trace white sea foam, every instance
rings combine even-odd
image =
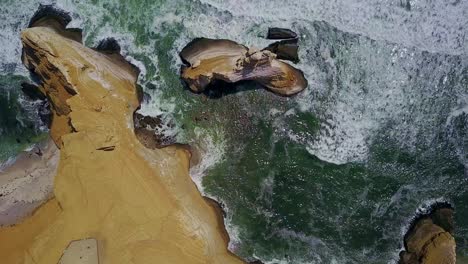
[[[414,147],[419,132],[413,125],[427,123],[428,130],[434,126],[430,118],[440,109],[428,107],[428,98],[437,97],[443,94],[432,91],[434,87],[424,83],[419,87],[404,86],[408,74],[406,65],[390,69],[386,64],[397,63],[402,59],[412,60],[413,51],[394,45],[390,59],[379,59],[381,50],[374,50],[377,58],[373,60],[370,45],[366,45],[366,39],[362,39],[364,46],[349,52],[370,60],[365,70],[368,74],[383,76],[382,83],[365,83],[369,90],[366,94],[357,86],[348,85],[341,90],[334,86],[326,86],[327,77],[338,75],[335,62],[326,46],[320,48],[321,57],[331,74],[315,64],[308,56],[313,50],[307,49],[313,42],[315,37],[307,32],[313,28],[312,21],[325,20],[343,31],[358,33],[376,40],[384,40],[409,46],[417,46],[417,50],[454,54],[467,54],[467,46],[463,44],[464,25],[463,12],[467,3],[460,0],[459,5],[442,3],[429,3],[428,10],[424,6],[423,1],[410,1],[412,12],[407,11],[396,1],[350,1],[300,0],[285,4],[284,1],[202,0],[206,5],[203,13],[176,14],[174,6],[181,4],[174,1],[171,8],[162,15],[156,15],[147,21],[156,31],[161,31],[166,27],[180,23],[185,27],[170,52],[173,59],[171,66],[175,73],[179,70],[180,62],[177,54],[193,37],[229,38],[250,46],[264,47],[270,42],[262,37],[270,25],[291,28],[301,33],[300,63],[296,66],[304,71],[310,87],[296,98],[299,110],[317,113],[322,122],[318,138],[311,139],[287,130],[291,139],[304,145],[310,153],[324,160],[335,163],[366,160],[373,138],[387,121],[399,121],[398,127],[391,132],[400,138],[401,143],[410,149]],[[105,36],[117,38],[125,56],[143,55],[148,57],[157,70],[159,62],[153,48],[158,44],[151,42],[143,46],[135,46],[133,34],[104,23],[102,19],[107,11],[103,7],[70,0],[60,0],[59,5],[75,14],[71,27],[86,25],[85,38],[91,31],[100,38],[90,41],[96,43]],[[201,179],[211,167],[223,160],[225,142],[214,137],[207,131],[198,131],[197,139],[205,152],[201,163],[192,169],[191,174],[199,189],[203,191]],[[169,118],[175,109],[176,99],[161,100],[160,91],[167,88],[163,81],[150,80],[156,89],[150,92],[152,97],[150,102],[142,105],[140,112],[152,116],[161,115]],[[14,72],[24,70],[19,61],[19,39],[15,30],[5,31],[0,33],[0,44],[8,49],[5,53],[1,53],[3,64],[14,63]],[[226,226],[231,238],[230,249],[234,251],[239,242],[239,229],[226,219]],[[447,120],[449,127],[454,118],[466,111],[466,106],[461,103],[452,110]],[[29,18],[35,8],[35,4],[27,4],[23,15]],[[138,81],[142,84],[148,80],[147,71],[143,70]],[[287,263],[286,260],[274,260],[270,263]],[[392,202],[398,202],[397,192],[392,198]],[[77,17],[75,13],[83,13],[84,19]],[[357,60],[349,64],[363,64]],[[431,140],[432,134],[428,133],[427,141]],[[349,75],[358,75],[358,72],[349,72]],[[434,75],[444,76],[435,70]],[[280,115],[273,110],[269,114]],[[326,93],[331,94],[329,98],[324,98]],[[176,127],[170,133],[176,133]],[[427,16],[425,12],[433,14]]]
[[[28,72],[22,64],[20,57],[22,47],[20,39],[20,33],[22,29],[26,27],[29,20],[36,10],[38,6],[38,3],[33,1],[24,1],[9,1],[8,5],[4,4],[0,5],[0,45],[2,48],[0,52],[0,74],[14,74],[27,76]],[[42,0],[41,3],[50,3],[51,1]]]
[[[454,120],[458,118],[463,115],[468,115],[468,94],[464,94],[460,96],[459,95],[456,106],[452,108],[446,120],[446,124],[445,125],[448,132],[451,136],[450,138],[454,143],[459,160],[464,164],[466,170],[468,171],[468,162],[467,149],[468,151],[467,137],[463,131],[458,131],[461,129],[454,126]]]
[[[364,35],[374,39],[400,43],[406,46],[416,46],[427,51],[454,54],[467,54],[468,46],[463,45],[466,33],[466,16],[464,12],[468,9],[468,1],[437,1],[428,3],[427,1],[409,1],[411,10],[407,10],[402,1],[359,1],[339,0],[335,1],[323,0],[298,0],[290,2],[286,2],[279,0],[260,0],[256,1],[246,0],[201,0],[201,2],[211,5],[220,10],[228,12],[245,20],[302,21],[326,21],[341,30]]]
[[[437,109],[427,109],[426,100],[434,92],[428,92],[426,87],[415,89],[408,80],[407,67],[416,67],[419,50],[452,54],[463,54],[467,52],[466,45],[462,45],[464,32],[462,24],[466,22],[460,8],[468,3],[455,4],[411,2],[411,13],[398,3],[367,1],[357,2],[345,1],[295,1],[285,5],[280,1],[238,1],[202,0],[207,6],[205,13],[183,18],[186,34],[176,43],[179,49],[194,37],[229,38],[248,45],[263,47],[269,43],[262,37],[268,26],[278,26],[291,28],[301,33],[300,63],[296,66],[303,70],[310,86],[296,97],[300,110],[318,113],[322,123],[318,138],[310,141],[306,145],[307,151],[323,160],[338,164],[366,160],[374,137],[385,124],[395,121],[400,122],[395,133],[400,134],[402,146],[411,150],[415,145],[421,130],[415,129],[415,123],[421,124],[431,119],[427,110],[437,112]],[[351,79],[360,72],[349,70],[345,77],[338,70],[327,44],[323,43],[319,51],[329,73],[309,58],[310,49],[320,36],[310,34],[313,21],[324,20],[345,32],[357,33],[373,39],[389,41],[385,45],[374,47],[370,39],[349,49],[350,64],[365,65],[364,71],[371,75],[379,75],[383,77],[379,83],[364,83],[368,90],[364,91],[357,85],[350,83],[344,83],[345,87],[338,87],[335,82],[331,87],[326,85],[332,76],[336,82],[338,77]],[[417,44],[416,54],[412,49],[402,48],[400,44],[410,47]],[[441,40],[441,34],[450,35],[451,41]],[[436,135],[434,133],[425,137],[428,142]],[[386,50],[392,48],[390,43],[396,43],[390,55]],[[426,11],[430,11],[434,15],[427,19]],[[389,63],[397,63],[397,67],[388,67]],[[421,28],[415,28],[414,24],[421,24]],[[450,27],[450,31],[440,29]],[[342,10],[353,10],[346,13]],[[429,83],[422,85],[435,86]],[[279,13],[278,6],[282,7]]]
[[[447,203],[451,204],[448,200],[443,197],[439,197],[437,198],[429,199],[422,202],[418,208],[417,207],[413,217],[407,220],[401,227],[400,233],[400,237],[404,237],[405,235],[409,230],[411,226],[411,225],[415,218],[421,215],[429,214],[430,213],[432,208],[435,204],[442,203]]]
[[[6,161],[2,162],[0,162],[0,172],[2,172],[7,168],[14,164],[16,160],[16,157],[9,157]]]
[[[196,128],[194,132],[196,136],[195,142],[197,150],[200,154],[201,161],[190,169],[190,174],[193,180],[202,194],[205,194],[202,182],[203,177],[209,169],[223,160],[225,152],[225,141],[223,140],[223,136],[221,132],[214,130],[212,130],[209,132],[201,128]],[[214,137],[211,133],[218,133]]]

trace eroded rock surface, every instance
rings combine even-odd
[[[303,72],[284,62],[277,59],[277,55],[268,50],[262,50],[250,49],[233,41],[202,38],[198,38],[189,43],[179,54],[184,64],[181,69],[181,77],[193,92],[203,92],[210,85],[217,80],[232,83],[246,80],[255,81],[276,94],[288,96],[298,93],[307,87],[307,81],[304,76]]]
[[[415,221],[410,229],[405,236],[404,240],[405,244],[405,251],[400,252],[400,264],[452,264],[456,263],[456,244],[451,232],[453,232],[453,209],[447,205],[442,206],[438,206],[429,214],[421,216],[417,219]]]
[[[45,264],[58,263],[64,251],[71,241],[93,237],[99,245],[99,263],[244,263],[228,251],[216,212],[202,197],[188,175],[190,153],[186,150],[176,146],[153,150],[145,147],[137,140],[133,130],[133,115],[139,104],[134,67],[114,54],[103,53],[83,46],[77,37],[63,28],[63,23],[51,17],[35,17],[40,23],[23,31],[21,37],[24,49],[23,62],[41,81],[40,90],[48,98],[54,115],[50,134],[60,150],[60,158],[54,185],[54,198],[43,205],[30,217],[12,227],[0,228],[0,258],[2,263],[26,263]]]
[[[170,145],[175,143],[175,138],[167,136],[163,133],[164,127],[169,125],[164,123],[160,116],[152,117],[154,116],[147,116],[136,112],[134,115],[134,122],[135,134],[139,141],[146,147],[151,149],[162,148]]]
[[[298,51],[299,48],[298,43],[299,39],[297,34],[290,29],[280,28],[269,28],[268,30],[267,39],[271,39],[280,40],[271,44],[263,50],[268,50],[276,54],[278,59],[287,60],[291,61],[295,63],[299,62],[299,58]]]

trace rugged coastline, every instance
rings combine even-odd
[[[453,236],[454,228],[454,218],[453,220],[454,208],[448,203],[433,203],[427,213],[423,213],[416,216],[411,223],[409,228],[404,237],[404,250],[400,252],[399,264],[449,264],[456,263],[456,247],[455,240]]]
[[[158,262],[181,263],[240,263],[244,262],[228,251],[225,233],[213,206],[203,199],[188,175],[190,154],[184,147],[172,146],[161,149],[149,149],[143,146],[133,132],[133,114],[139,104],[134,67],[118,57],[84,47],[77,37],[77,31],[70,32],[65,29],[66,24],[52,17],[41,17],[22,33],[24,49],[23,61],[42,81],[40,89],[50,101],[53,114],[51,129],[51,137],[60,150],[60,159],[54,186],[55,197],[44,204],[30,217],[13,226],[0,229],[1,245],[1,258],[8,263],[57,263],[67,245],[76,240],[94,238],[97,242],[100,263],[139,263]]]
[[[34,216],[25,220],[24,222],[20,224],[25,229],[19,228],[13,228],[5,229],[5,233],[0,232],[1,233],[6,235],[3,237],[18,237],[18,240],[12,239],[14,246],[16,242],[23,243],[20,245],[16,244],[16,247],[21,248],[28,248],[34,243],[32,235],[40,235],[41,231],[46,229],[50,219],[60,219],[60,215],[63,214],[63,208],[61,208],[61,204],[54,198],[44,205],[41,209],[34,213]],[[71,124],[67,124],[64,122],[60,123],[64,126],[71,125],[71,128],[67,128],[64,132],[59,129],[55,130],[54,135],[60,134],[56,138],[57,142],[59,142],[59,147],[62,147],[70,143],[68,142],[63,142],[62,139],[64,137],[70,137],[66,135],[79,133],[83,134],[83,131],[88,131],[88,127],[82,128],[81,130],[77,130],[73,125],[74,118],[70,116],[69,117]],[[210,206],[212,205],[216,212],[215,214],[217,221],[209,223],[218,229],[224,243],[228,243],[229,238],[225,232],[224,228],[222,225],[223,220],[222,216],[222,212],[215,210],[218,209],[214,201],[207,202]],[[94,149],[91,152],[99,153],[99,151],[105,152],[109,152],[120,151],[120,141],[111,141],[113,142],[117,142],[116,144],[104,145]],[[187,150],[178,146],[173,146],[161,152],[158,150],[155,152],[164,153],[169,153],[167,157],[172,157],[173,153],[183,153],[182,157],[183,156],[191,156],[187,153]],[[156,149],[162,146],[159,144],[150,145],[154,142],[154,138],[145,138],[149,144],[145,144],[136,134],[138,140],[145,146],[151,149]],[[105,49],[101,50],[98,48],[96,49],[101,53],[106,53],[106,55],[115,54],[115,49]],[[140,155],[147,158],[152,157],[149,151],[145,149],[140,149],[144,154]],[[94,109],[95,104],[91,104],[91,112],[98,112],[99,107]],[[69,158],[75,156],[75,157],[79,156],[70,151],[69,150],[68,154],[73,153],[67,157]],[[188,158],[181,158],[179,157],[181,161],[183,166],[187,166],[184,162]],[[171,166],[177,166],[181,164],[169,162]],[[102,242],[100,239],[100,250],[100,254],[102,254]],[[12,246],[9,248],[5,247],[2,251],[8,251],[5,249],[16,249]],[[74,100],[74,95],[65,101]],[[60,120],[61,117],[55,116],[55,121]],[[26,233],[26,232],[30,232],[27,237],[22,235]],[[148,160],[149,163],[156,161],[153,159]],[[166,155],[160,155],[163,157],[162,160],[166,159]],[[168,168],[161,169],[159,165],[157,170],[163,170]],[[131,260],[137,263],[140,259],[135,260],[133,259]],[[151,258],[151,253],[147,254],[148,258]],[[142,147],[137,143],[135,143],[138,148]],[[89,145],[86,145],[87,148],[92,149]],[[118,56],[113,56],[118,58],[112,58],[119,60]],[[75,164],[72,166],[79,166],[79,164]],[[104,109],[105,112],[111,109]],[[133,118],[135,124],[135,114]],[[74,110],[68,114],[71,115]],[[108,194],[107,198],[112,196]],[[44,91],[46,91],[47,87],[45,87]],[[137,90],[137,98],[139,96]],[[77,146],[76,142],[73,146]],[[4,245],[6,242],[2,240]],[[135,142],[131,140],[132,144]],[[95,174],[96,177],[100,175]],[[92,172],[89,169],[88,172]],[[184,173],[180,173],[181,176]],[[178,189],[175,186],[174,189]],[[82,122],[80,121],[75,121],[76,122]],[[129,116],[126,117],[129,119]],[[78,95],[81,93],[77,93]]]

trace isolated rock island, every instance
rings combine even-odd
[[[242,81],[253,81],[261,85],[267,89],[279,95],[286,96],[290,96],[298,93],[305,89],[308,84],[303,72],[278,58],[278,53],[284,59],[289,58],[287,51],[289,51],[288,44],[279,42],[262,50],[247,47],[230,40],[222,39],[197,38],[187,44],[179,54],[184,64],[181,68],[181,77],[192,91],[199,93],[204,91],[218,81],[230,83],[234,83]],[[292,60],[297,57],[297,48],[291,51]]]

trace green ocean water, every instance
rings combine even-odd
[[[14,75],[0,75],[0,157],[0,161],[4,161],[11,157],[13,157],[20,151],[45,138],[44,137],[44,133],[35,126],[35,122],[29,114],[20,103],[19,98],[21,93],[20,86],[22,82],[27,81],[26,77]]]
[[[230,250],[248,260],[260,259],[269,263],[393,263],[402,246],[401,239],[412,218],[436,201],[449,201],[456,209],[456,234],[458,256],[468,256],[467,128],[468,124],[468,54],[462,25],[468,21],[458,10],[468,8],[465,3],[426,3],[411,1],[409,10],[398,1],[375,2],[317,1],[295,1],[278,10],[279,1],[58,1],[58,6],[72,13],[75,19],[71,26],[84,27],[86,45],[93,46],[107,36],[119,40],[125,55],[131,56],[142,70],[139,83],[152,98],[141,107],[144,113],[162,116],[175,126],[162,132],[177,135],[178,141],[198,146],[204,154],[204,160],[191,171],[192,177],[205,194],[222,202],[227,213],[226,224],[231,237]],[[310,85],[303,93],[291,98],[278,97],[250,83],[224,87],[207,95],[195,95],[184,87],[178,76],[179,61],[177,52],[194,37],[228,38],[261,48],[269,43],[263,37],[269,26],[285,26],[300,34],[300,63],[296,66],[304,71]],[[1,1],[0,6],[5,22],[3,39],[11,39],[2,67],[1,127],[2,160],[25,146],[12,138],[32,139],[38,134],[27,124],[14,121],[19,116],[29,117],[21,109],[17,99],[20,82],[27,77],[19,62],[18,40],[14,38],[37,7],[38,1]],[[343,12],[343,8],[356,9],[356,15]],[[6,90],[16,95],[7,98]]]

